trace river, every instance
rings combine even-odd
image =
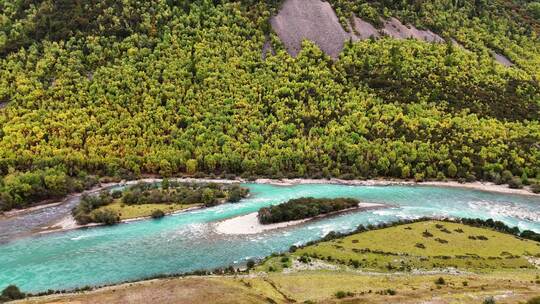
[[[229,204],[172,215],[159,220],[145,220],[109,227],[99,227],[75,230],[14,239],[0,246],[0,289],[10,284],[17,284],[23,291],[36,292],[51,289],[69,289],[91,285],[101,285],[139,279],[159,274],[181,273],[196,270],[244,264],[247,259],[263,257],[275,252],[286,251],[292,245],[297,245],[320,238],[331,231],[351,231],[361,224],[373,224],[429,216],[491,218],[502,221],[509,225],[540,232],[540,198],[536,196],[526,196],[485,192],[467,189],[426,186],[356,186],[317,184],[286,186],[279,186],[264,184],[244,184],[251,189],[251,196],[235,204]],[[392,208],[362,212],[350,212],[277,230],[251,235],[234,235],[220,234],[215,231],[215,222],[256,211],[261,207],[280,203],[290,199],[304,196],[321,197],[353,197],[365,202],[391,204]]]

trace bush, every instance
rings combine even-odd
[[[252,269],[255,265],[255,261],[251,259],[248,260],[246,265],[248,269]]]
[[[534,183],[536,184],[532,184],[530,187],[531,191],[534,193],[540,193],[540,183]]]
[[[512,172],[508,170],[504,170],[501,175],[501,179],[503,183],[508,183],[513,177],[513,176]]]
[[[508,183],[509,187],[513,189],[521,189],[523,188],[523,184],[521,179],[516,177],[513,178],[508,181]]]
[[[431,233],[427,230],[426,230],[422,233],[423,237],[430,238],[428,237],[433,237],[433,234]]]
[[[248,194],[249,190],[246,188],[241,187],[238,185],[233,185],[229,191],[228,197],[227,201],[233,203],[240,201],[241,199],[246,197]]]
[[[349,292],[342,291],[338,291],[335,293],[335,297],[339,299],[345,298],[346,297],[350,297],[354,296],[354,293],[347,291]]]
[[[104,225],[112,225],[117,224],[120,220],[118,214],[113,211],[109,209],[106,209],[102,210],[98,210],[94,212],[93,213],[94,222],[106,224]]]
[[[151,217],[154,219],[159,219],[165,216],[165,214],[162,210],[158,209],[157,209],[152,212]]]
[[[302,263],[308,264],[307,263],[311,262],[311,260],[308,256],[304,255],[302,255],[298,260]]]
[[[435,282],[435,284],[440,285],[445,285],[446,283],[443,277],[439,277]]]
[[[111,194],[114,199],[118,199],[122,197],[122,191],[118,190],[116,190],[111,193]]]
[[[538,296],[533,298],[532,298],[527,301],[526,303],[529,304],[540,304],[540,296]]]
[[[15,285],[9,285],[2,291],[1,296],[6,299],[11,300],[16,300],[25,298],[25,294],[19,290],[19,288]]]
[[[484,298],[483,304],[494,304],[496,303],[494,298],[493,297],[489,297],[485,299]]]

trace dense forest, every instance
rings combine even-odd
[[[386,177],[390,178],[488,180],[505,183],[516,177],[525,182],[540,175],[540,84],[539,2],[520,0],[438,0],[434,1],[336,0],[329,1],[345,24],[353,14],[375,23],[392,15],[421,28],[429,28],[449,41],[441,44],[386,38],[348,43],[336,62],[308,41],[295,59],[287,53],[267,22],[279,7],[279,2],[212,0],[93,1],[0,0],[0,209],[7,210],[91,186],[100,177],[135,178],[144,174],[205,176],[328,177],[355,178]],[[508,68],[494,61],[490,49],[506,55],[515,65]],[[263,57],[261,51],[268,38],[276,54]]]

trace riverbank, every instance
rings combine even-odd
[[[326,184],[360,186],[426,186],[459,188],[475,190],[494,193],[511,194],[540,197],[540,194],[536,194],[531,192],[526,189],[511,189],[504,185],[497,185],[493,183],[485,182],[478,182],[460,183],[456,181],[431,181],[416,183],[418,182],[403,180],[390,180],[382,179],[360,180],[326,179],[264,179],[248,180],[240,178],[234,179],[189,178],[172,178],[168,180],[187,183],[222,183],[226,184],[239,183],[244,183],[267,184],[279,186],[291,186],[305,184]],[[0,217],[0,223],[2,222],[33,215],[33,213],[44,212],[48,212],[48,208],[54,209],[69,204],[76,204],[82,195],[96,193],[103,190],[118,187],[128,186],[140,183],[150,183],[161,182],[163,179],[156,177],[148,177],[137,180],[125,181],[115,183],[104,183],[84,192],[70,195],[64,199],[58,202],[35,206],[25,209],[10,211],[4,214],[4,218]],[[53,221],[36,226],[32,233],[41,232],[56,232],[88,227],[97,226],[97,224],[93,224],[81,226],[76,224],[69,213],[71,211],[62,211],[66,214]],[[121,222],[129,222],[148,219],[148,217],[140,217]],[[193,209],[186,209],[172,214],[189,211]]]
[[[242,178],[230,179],[208,178],[201,178],[182,177],[178,178],[169,178],[170,181],[189,183],[220,183],[225,184],[244,183],[267,184],[279,186],[290,186],[304,184],[329,184],[359,186],[387,186],[400,185],[409,186],[413,185],[418,186],[432,186],[470,189],[489,192],[535,196],[540,197],[540,193],[533,193],[528,186],[521,189],[514,189],[510,188],[505,184],[497,184],[490,182],[467,182],[463,183],[452,180],[442,181],[429,181],[419,182],[407,180],[381,179],[355,180],[348,180],[335,178],[325,179],[310,179],[306,178],[282,179],[272,179],[262,178],[251,180]],[[39,203],[29,208],[19,209],[3,212],[1,215],[5,217],[9,217],[21,215],[29,212],[59,205],[70,199],[79,197],[85,194],[91,194],[111,187],[120,186],[128,186],[140,183],[153,183],[160,182],[164,179],[157,177],[149,177],[136,180],[124,181],[116,183],[109,183],[101,184],[91,189],[78,193],[72,194],[57,202],[51,203],[49,199],[46,203]]]
[[[305,179],[281,179],[277,180],[273,179],[258,179],[252,182],[260,184],[269,184],[281,186],[290,186],[302,184],[331,184],[340,185],[363,186],[397,186],[401,185],[406,186],[435,186],[442,187],[463,188],[496,193],[525,195],[536,196],[540,197],[540,194],[534,193],[527,187],[520,189],[514,189],[510,188],[505,184],[497,184],[489,182],[482,182],[478,181],[461,183],[453,180],[445,181],[428,181],[420,182],[405,180],[377,179],[361,180],[347,180],[334,178],[328,179]]]
[[[77,229],[94,227],[101,226],[106,226],[102,223],[91,223],[83,225],[78,224],[72,215],[68,215],[58,222],[52,225],[36,231],[41,234],[67,231]],[[167,216],[205,208],[204,206],[200,205],[166,213]],[[143,217],[138,217],[127,219],[120,220],[117,224],[125,224],[138,221],[151,219],[151,216],[145,216]]]
[[[353,211],[364,211],[389,207],[389,205],[372,203],[360,203],[358,207],[346,209],[334,212],[298,220],[277,223],[269,224],[260,224],[258,217],[258,212],[254,212],[249,214],[232,218],[216,223],[214,227],[217,232],[223,234],[233,234],[242,235],[255,234],[296,225],[310,221],[343,213]]]

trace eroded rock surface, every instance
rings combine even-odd
[[[350,39],[350,34],[343,29],[334,11],[328,2],[323,2],[319,0],[286,0],[283,4],[278,14],[271,18],[271,24],[274,30],[280,38],[288,51],[293,56],[297,56],[301,49],[302,40],[309,40],[318,45],[320,49],[333,58],[337,58],[343,47],[345,41]]]
[[[353,17],[353,24],[350,24],[350,26],[351,30],[350,30],[353,41],[360,40],[368,39],[373,37],[374,38],[380,37],[380,34],[378,30],[371,24],[357,17]]]
[[[349,21],[348,32],[344,30],[335,12],[329,3],[318,0],[285,0],[277,15],[271,18],[270,22],[274,31],[280,38],[289,54],[296,58],[301,49],[303,40],[309,40],[315,43],[321,50],[334,59],[337,59],[346,41],[350,40],[354,41],[380,37],[384,35],[397,39],[415,39],[433,43],[445,43],[445,39],[430,30],[421,30],[411,25],[406,25],[396,18],[392,17],[387,20],[383,20],[383,29],[378,29],[368,22],[356,17]],[[492,52],[495,60],[508,68],[514,65],[508,58],[496,52]],[[274,52],[268,40],[263,47],[262,54],[262,59]],[[452,39],[452,43],[457,46],[463,48],[456,40]]]
[[[391,37],[398,39],[405,39],[412,38],[429,42],[438,43],[443,43],[444,39],[438,35],[429,30],[420,30],[415,27],[410,25],[406,26],[397,19],[393,17],[384,22],[384,27],[381,31],[385,34]]]
[[[495,60],[501,64],[507,67],[510,67],[514,65],[508,58],[501,54],[494,52],[492,53]]]

